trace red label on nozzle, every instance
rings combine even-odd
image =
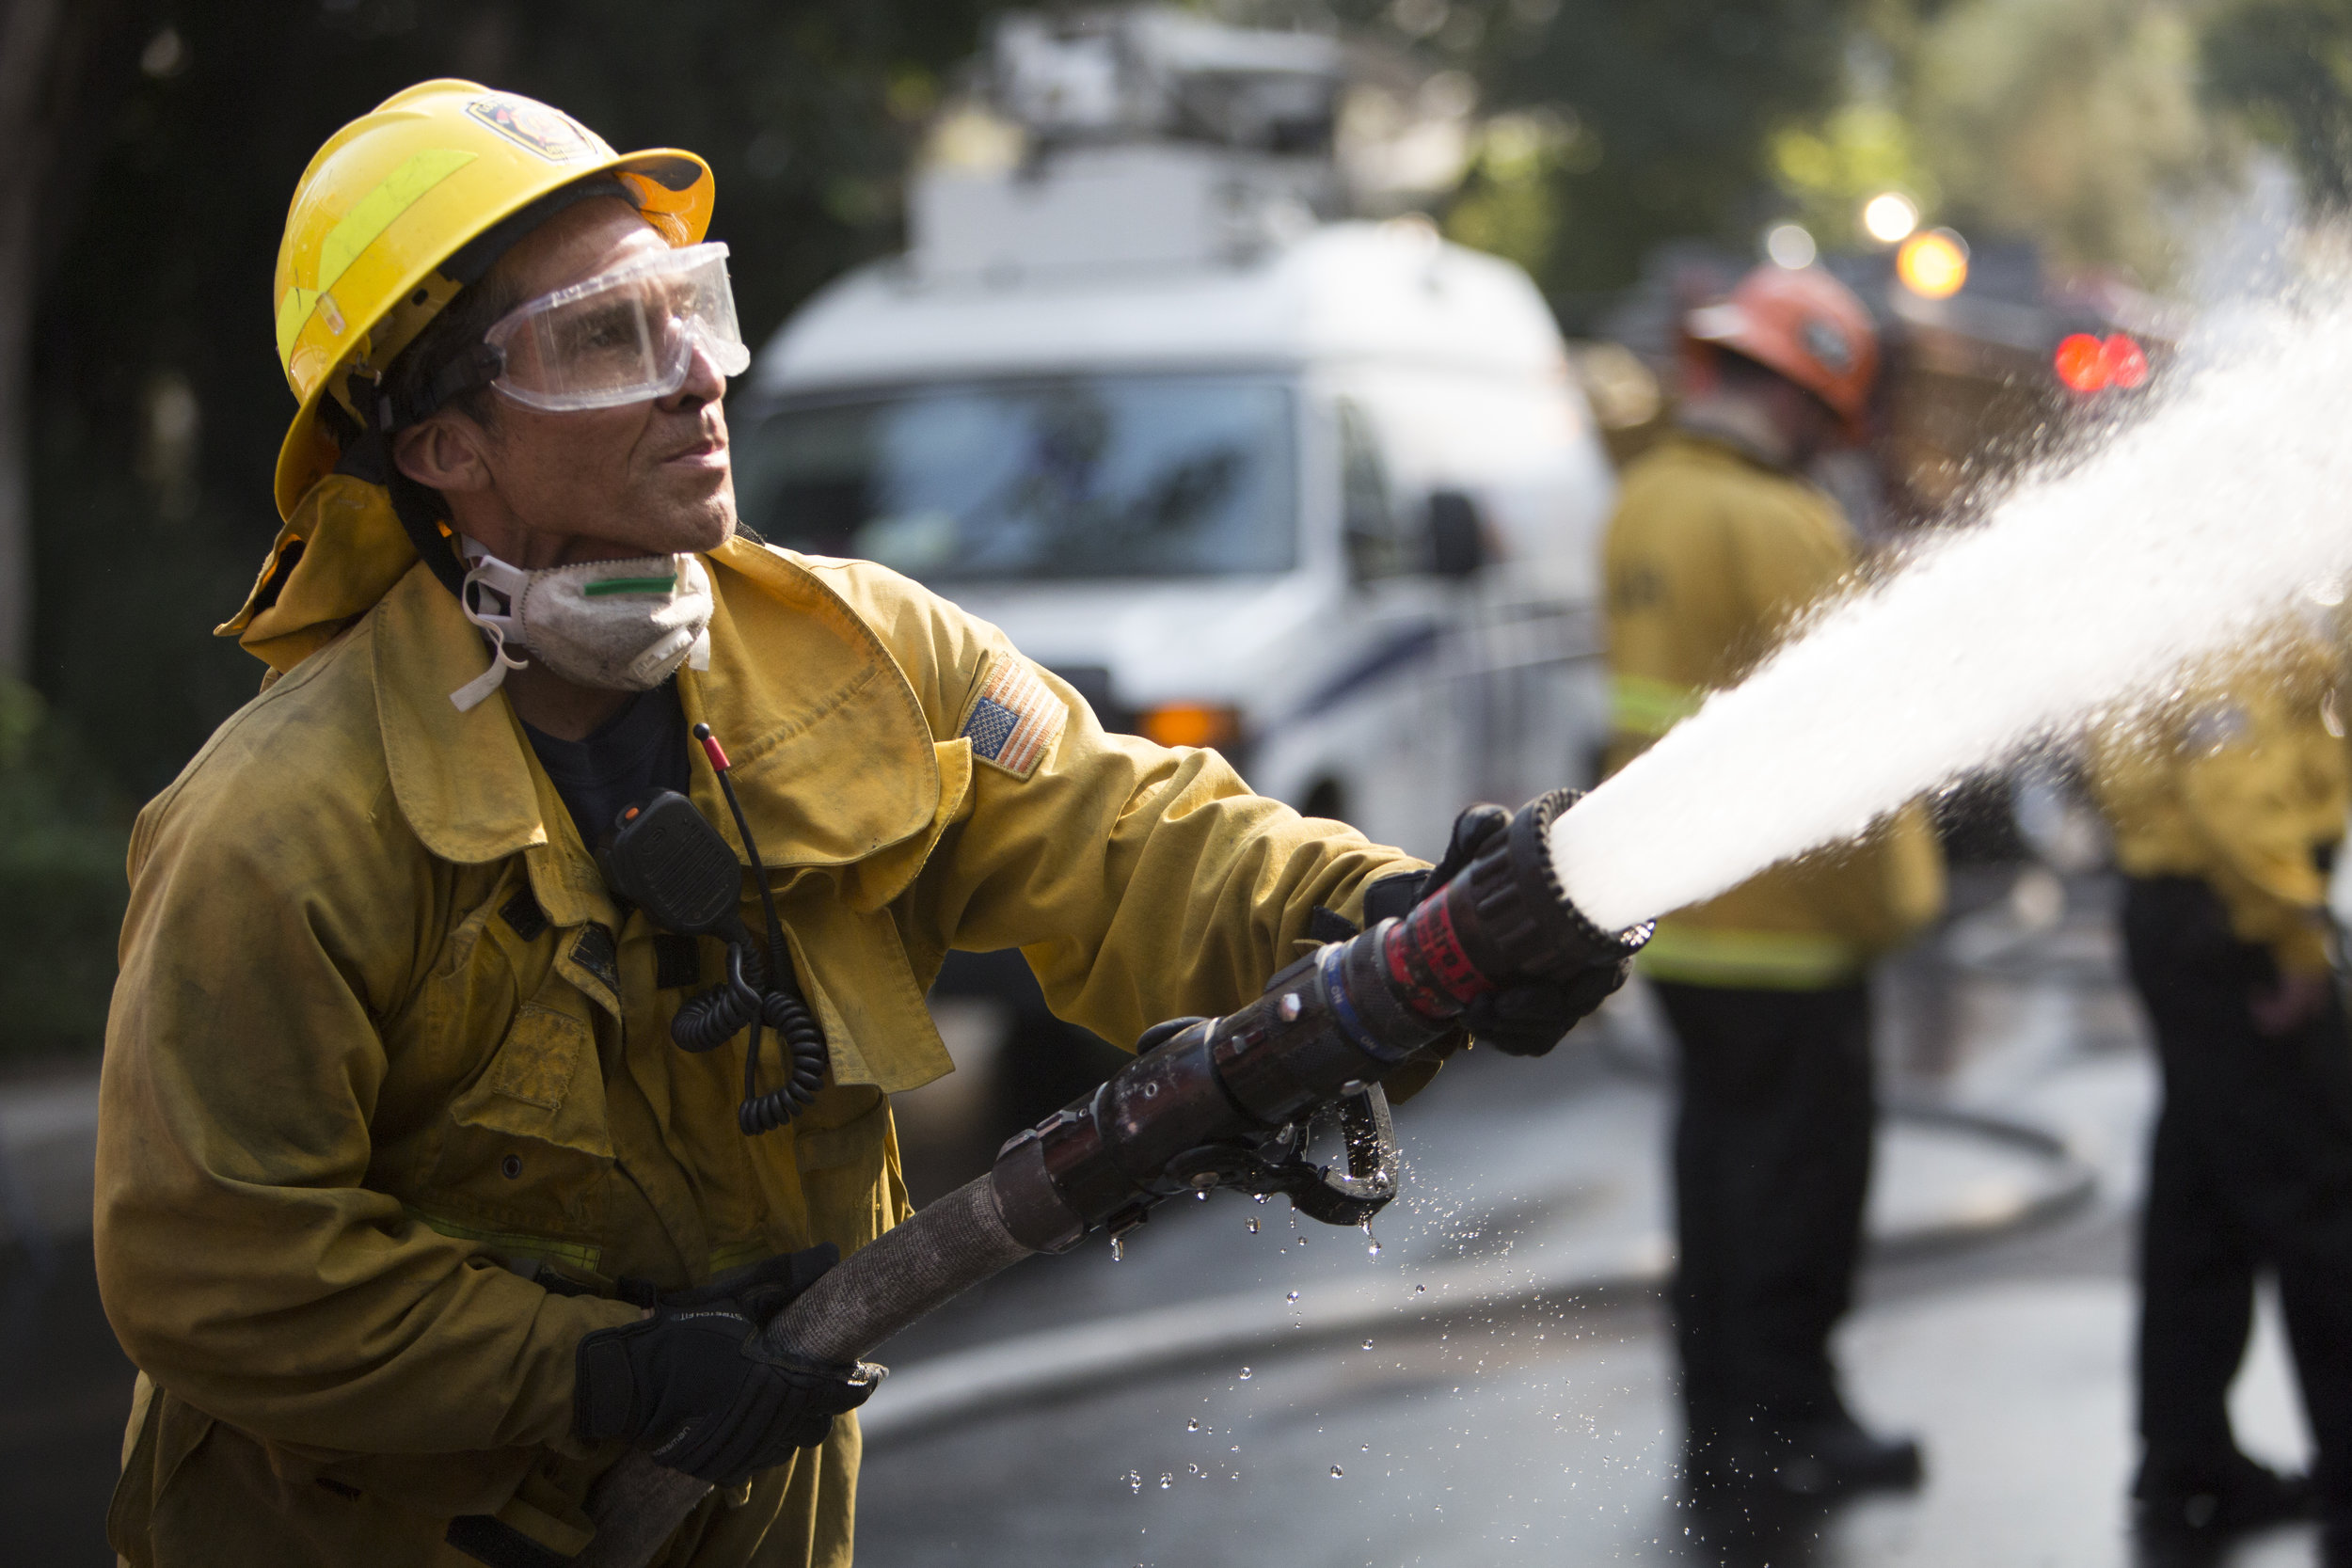
[[[1434,1019],[1449,1017],[1493,987],[1470,961],[1454,928],[1448,898],[1440,895],[1426,899],[1389,931],[1383,955],[1391,978],[1405,1002],[1416,1011]]]
[[[731,764],[722,745],[707,724],[696,725],[696,736],[715,771],[723,773],[729,770]]]

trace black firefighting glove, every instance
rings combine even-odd
[[[1570,1029],[1622,986],[1631,968],[1630,958],[1565,976],[1523,979],[1483,994],[1466,1009],[1460,1021],[1474,1041],[1516,1056],[1540,1056],[1549,1052]],[[1513,815],[1502,806],[1480,803],[1458,816],[1446,852],[1422,883],[1419,902],[1434,895],[1472,862],[1490,840],[1508,830]]]
[[[591,1333],[580,1341],[576,1359],[575,1431],[587,1443],[621,1440],[648,1449],[659,1463],[707,1481],[727,1484],[825,1441],[835,1415],[856,1408],[870,1395],[882,1370],[868,1364],[824,1365],[773,1354],[762,1344],[762,1328],[838,1260],[837,1248],[827,1244],[734,1270],[705,1286],[665,1293],[654,1302],[646,1321]]]

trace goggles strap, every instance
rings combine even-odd
[[[477,342],[439,370],[420,396],[403,403],[388,393],[379,402],[380,419],[387,432],[395,431],[419,422],[459,397],[491,384],[503,369],[503,357],[487,343]]]

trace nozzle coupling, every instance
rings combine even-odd
[[[1593,969],[1616,967],[1645,944],[1654,930],[1654,922],[1613,932],[1604,931],[1575,908],[1560,883],[1549,848],[1550,825],[1581,798],[1580,791],[1553,790],[1527,803],[1437,895],[1426,898],[1404,918],[1380,928],[1382,953],[1391,988],[1400,1002],[1429,1019],[1452,1019],[1485,992],[1522,979],[1567,980]]]

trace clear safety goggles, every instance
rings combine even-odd
[[[671,396],[684,385],[698,349],[724,377],[739,375],[748,368],[752,356],[742,341],[725,263],[729,249],[722,243],[707,243],[657,253],[532,300],[501,318],[484,336],[500,365],[489,385],[518,403],[552,412],[611,407]]]

